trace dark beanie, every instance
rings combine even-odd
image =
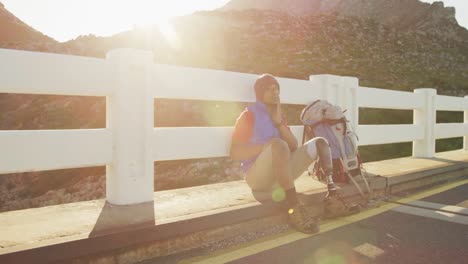
[[[258,100],[263,100],[263,95],[267,88],[271,86],[272,84],[276,84],[279,88],[279,84],[275,77],[269,74],[261,74],[263,75],[259,76],[255,82],[254,86],[256,98]]]

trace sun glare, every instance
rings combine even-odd
[[[199,10],[211,10],[220,7],[229,0],[199,0],[195,1],[179,0],[166,1],[160,0],[80,0],[0,0],[7,9],[23,21],[37,30],[62,42],[70,40],[82,35],[93,34],[99,36],[109,36],[138,27],[155,26],[160,27],[162,33],[169,42],[175,43],[177,39],[175,32],[169,21],[175,17],[187,15]]]
[[[172,24],[171,24],[170,19],[177,15],[179,11],[177,6],[168,2],[163,5],[161,1],[141,0],[135,0],[133,1],[116,1],[113,6],[112,10],[106,13],[105,19],[101,19],[100,26],[103,31],[108,31],[105,35],[109,35],[113,32],[117,31],[117,27],[124,23],[132,26],[127,26],[126,30],[133,28],[147,29],[154,28],[155,25],[162,36],[169,44],[175,48],[177,48],[179,44],[177,35]],[[100,9],[105,7],[100,2],[93,5],[93,9]]]
[[[180,47],[179,46],[178,37],[175,30],[173,26],[170,22],[169,20],[161,20],[156,24],[159,29],[160,32],[164,39],[167,40],[170,45],[174,48]]]
[[[127,21],[132,24],[134,28],[148,28],[156,26],[162,36],[169,44],[175,48],[178,47],[178,38],[173,26],[169,20],[179,13],[178,6],[170,2],[166,2],[163,5],[161,1],[143,0],[136,0],[131,2],[127,1],[123,5],[118,6],[120,10],[116,10],[114,14]],[[109,20],[112,21],[118,21],[117,16]],[[107,27],[112,28],[111,23]],[[123,17],[122,14],[126,14]]]

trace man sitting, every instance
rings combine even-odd
[[[253,191],[272,192],[274,200],[286,199],[288,206],[287,211],[290,225],[298,231],[306,233],[313,233],[318,232],[319,228],[316,221],[306,209],[298,200],[294,182],[318,157],[330,181],[328,187],[330,192],[337,191],[331,178],[333,172],[331,153],[328,143],[324,138],[317,137],[310,140],[298,148],[298,143],[287,124],[281,109],[280,98],[280,87],[276,78],[269,74],[263,74],[256,80],[254,87],[256,98],[256,102],[250,105],[242,112],[237,120],[232,138],[230,154],[232,159],[241,161],[241,165],[244,172],[246,182]]]

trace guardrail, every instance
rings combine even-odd
[[[10,173],[106,165],[106,198],[110,203],[122,205],[153,201],[154,161],[228,156],[232,127],[210,127],[154,128],[154,98],[165,98],[249,102],[255,99],[252,86],[258,75],[155,64],[151,52],[122,49],[110,51],[104,59],[0,49],[0,93],[50,94],[59,95],[106,96],[106,129],[0,131],[0,173]],[[308,80],[280,78],[282,103],[291,104],[306,104],[315,99],[325,99],[347,109],[347,115],[360,137],[359,145],[370,145],[413,141],[413,157],[433,157],[435,152],[435,139],[464,136],[464,149],[468,149],[468,97],[462,98],[437,95],[435,89],[416,89],[415,93],[360,87],[357,78],[328,75],[314,75]],[[359,125],[359,107],[414,110],[414,125]],[[438,111],[464,111],[464,123],[454,124],[436,124],[436,113]],[[302,126],[293,126],[292,131],[297,138],[302,139]]]

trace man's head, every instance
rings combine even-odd
[[[275,104],[280,102],[279,94],[280,90],[279,89],[279,84],[275,77],[269,74],[261,74],[257,79],[254,85],[255,92],[257,100],[262,102],[266,104]]]

